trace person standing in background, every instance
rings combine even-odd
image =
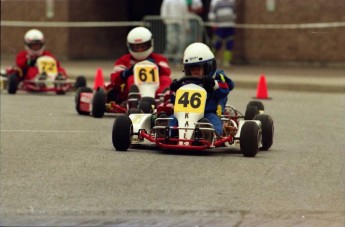
[[[186,0],[190,17],[189,21],[190,25],[190,28],[187,41],[187,45],[188,45],[195,42],[201,42],[202,40],[202,25],[198,23],[198,18],[202,21],[201,15],[203,12],[203,4],[201,0]]]
[[[166,41],[165,56],[168,58],[172,65],[177,65],[182,63],[181,57],[187,41],[187,35],[190,29],[190,26],[188,22],[188,8],[186,0],[163,0],[160,11],[161,16],[163,19],[166,26]]]
[[[223,53],[222,60],[223,66],[231,66],[233,59],[233,54],[234,42],[235,28],[230,25],[228,26],[216,26],[214,29],[213,46],[215,54],[217,58],[221,58],[220,51],[225,43],[225,48]],[[235,8],[235,0],[212,0],[210,6],[210,10],[208,16],[209,22],[221,23],[225,23],[234,24],[236,19]]]

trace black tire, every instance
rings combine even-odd
[[[249,105],[250,106],[256,106],[257,107],[259,111],[264,111],[264,104],[260,101],[250,101],[247,105],[247,109]]]
[[[270,147],[271,147],[273,143],[274,127],[273,119],[268,115],[264,114],[260,114],[260,115],[255,116],[254,120],[258,120],[261,122],[262,126],[262,148],[261,146],[260,150],[268,151]]]
[[[112,141],[114,148],[118,151],[127,151],[127,150],[131,144],[131,139],[133,132],[133,127],[131,119],[126,115],[122,115],[117,117],[114,122],[113,126],[112,135]]]
[[[259,126],[253,121],[249,121],[244,123],[241,129],[240,136],[240,147],[244,157],[255,157],[257,153],[259,148],[259,144],[261,137],[261,131]]]
[[[133,84],[130,88],[129,93],[133,92],[138,93],[139,93],[139,88],[137,87],[138,86]]]
[[[95,92],[93,97],[92,106],[92,114],[94,118],[102,118],[104,115],[106,109],[105,104],[106,106],[106,96],[105,92],[102,88],[98,88]]]
[[[16,94],[18,86],[18,78],[16,74],[10,74],[8,77],[8,85],[7,83],[8,94]]]
[[[81,87],[85,87],[87,86],[87,82],[85,76],[78,76],[76,79],[76,81],[74,85],[74,88],[77,89]]]
[[[88,111],[84,111],[80,110],[80,97],[81,99],[80,94],[83,93],[93,93],[93,90],[91,88],[87,87],[81,87],[76,91],[75,98],[75,103],[76,111],[77,111],[79,115],[88,115],[91,113]]]
[[[139,105],[139,109],[144,113],[152,113],[154,109],[155,105],[155,99],[151,97],[143,97],[140,101]]]
[[[60,90],[56,91],[56,94],[59,95],[65,95],[66,93],[66,92],[62,90]]]
[[[247,120],[252,120],[258,113],[259,115],[259,111],[257,107],[255,106],[247,106],[244,119]]]

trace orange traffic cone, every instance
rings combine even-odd
[[[259,79],[259,82],[257,88],[257,93],[256,98],[259,99],[269,99],[268,94],[266,82],[265,76],[266,75],[262,74]]]
[[[96,74],[94,82],[94,90],[96,90],[100,87],[104,89],[105,85],[103,75],[102,69],[100,68],[98,68]]]

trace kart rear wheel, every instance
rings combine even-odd
[[[87,86],[87,82],[85,76],[78,76],[76,79],[76,81],[74,85],[74,88],[77,89],[81,87],[85,87]]]
[[[258,151],[259,147],[259,143],[261,139],[261,132],[260,128],[257,123],[253,121],[249,121],[244,123],[241,129],[240,138],[240,147],[244,157],[255,157]]]
[[[274,127],[273,118],[272,120],[271,116],[264,114],[259,114],[261,115],[256,115],[254,118],[254,120],[258,120],[261,122],[262,128],[262,147],[259,149],[262,150],[267,151],[271,147],[273,143]]]
[[[94,91],[91,88],[87,87],[81,87],[76,91],[75,98],[75,103],[76,111],[77,111],[79,115],[88,115],[91,113],[88,111],[83,111],[80,109],[80,105],[81,93],[91,93]]]
[[[98,88],[95,92],[93,97],[92,106],[92,114],[94,118],[101,118],[104,116],[105,110],[106,100],[106,96],[105,92],[102,88]]]
[[[256,106],[257,107],[259,111],[264,111],[264,106],[262,102],[260,101],[251,101],[247,104],[247,108],[249,106]]]
[[[115,119],[113,126],[112,135],[112,141],[114,148],[118,151],[127,151],[127,150],[131,144],[131,139],[133,132],[133,127],[131,119],[126,115],[121,115]]]
[[[142,110],[143,113],[152,113],[155,107],[155,102],[154,98],[150,97],[143,97],[140,102],[139,105],[139,109]]]
[[[15,94],[17,90],[18,84],[18,78],[16,74],[10,74],[8,77],[8,85],[7,83],[8,94]]]
[[[247,120],[252,120],[258,113],[259,115],[259,111],[258,107],[250,105],[251,106],[247,106],[244,119]]]

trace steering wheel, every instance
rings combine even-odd
[[[184,76],[178,80],[180,83],[181,84],[185,82],[190,82],[198,84],[202,84],[202,80],[203,82],[202,78],[195,76]]]
[[[172,83],[171,86],[174,84],[174,88],[170,88],[174,91],[178,90],[180,87],[189,83],[191,83],[199,85],[202,87],[204,87],[203,84],[203,79],[199,77],[195,76],[182,76],[184,77],[179,78],[181,79],[175,80],[177,83],[178,84]]]
[[[180,85],[180,86],[185,85],[182,83],[187,82],[188,82],[196,84],[204,88],[208,93],[211,92],[211,90],[209,90],[207,89],[207,85],[204,84],[203,80],[204,79],[197,76],[183,76],[183,77],[178,80],[178,81]],[[213,95],[213,90],[212,88],[212,92],[211,94]]]

